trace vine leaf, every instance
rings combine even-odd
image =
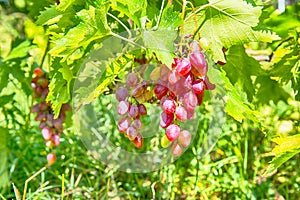
[[[161,28],[170,30],[174,30],[178,27],[183,23],[183,21],[180,16],[179,12],[174,12],[173,10],[173,6],[168,6],[163,10],[161,20],[159,26]]]
[[[211,45],[211,51],[213,55],[213,59],[215,62],[219,61],[226,62],[225,58],[222,51],[222,47],[228,48],[231,46],[238,44],[243,44],[247,42],[254,41],[263,41],[270,42],[277,39],[281,39],[275,34],[273,34],[269,31],[257,31],[252,29],[257,26],[259,22],[259,18],[261,14],[261,7],[254,7],[246,2],[242,0],[235,0],[233,4],[231,0],[210,0],[203,10],[198,15],[203,22],[199,31],[202,37],[204,37],[208,40]],[[192,16],[191,21],[194,20]]]
[[[300,134],[298,134],[291,136],[274,138],[273,141],[277,144],[272,151],[273,152],[276,154],[276,157],[274,157],[267,169],[265,173],[266,174],[272,173],[272,172],[278,168],[284,163],[295,155],[299,153],[300,153]]]
[[[7,140],[9,133],[8,129],[6,128],[0,127],[0,173],[0,188],[4,188],[8,186],[9,184],[9,178],[7,168],[8,168],[7,164],[7,150],[6,152],[7,146]]]

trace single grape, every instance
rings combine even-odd
[[[178,106],[175,111],[176,118],[180,120],[180,121],[184,121],[187,120],[187,113],[186,109],[182,106]]]
[[[129,126],[126,132],[127,137],[131,140],[131,141],[135,139],[138,133],[135,127],[131,126]]]
[[[157,99],[159,99],[159,100],[163,98],[168,92],[168,88],[160,84],[156,84],[154,88],[154,92],[156,95]]]
[[[122,116],[123,115],[125,115],[128,111],[130,107],[130,103],[126,101],[120,101],[118,105],[118,114]]]
[[[160,116],[160,125],[162,128],[166,128],[167,127],[172,123],[174,119],[174,115],[172,114],[168,114],[164,112],[162,112],[162,114]]]
[[[171,85],[174,85],[178,80],[179,82],[180,77],[179,74],[177,74],[176,70],[171,70],[168,77],[168,80]]]
[[[183,84],[186,89],[188,90],[192,88],[193,79],[193,75],[190,73],[189,73],[184,77],[185,79],[184,80],[184,84]]]
[[[40,78],[38,81],[38,84],[43,88],[47,88],[49,83],[48,79],[44,78]]]
[[[191,42],[190,45],[190,50],[191,52],[196,51],[200,51],[201,49],[200,45],[199,45],[198,41],[195,41],[195,40]]]
[[[47,155],[47,159],[48,165],[51,165],[55,163],[56,159],[56,155],[54,153],[50,153]]]
[[[53,125],[55,129],[61,132],[63,129],[63,121],[62,123],[61,119],[56,119],[54,120],[53,121]]]
[[[37,76],[35,77],[41,77],[43,74],[43,72],[41,68],[35,68],[33,73]]]
[[[191,142],[191,138],[192,138],[190,133],[186,130],[182,130],[184,131],[181,131],[178,138],[178,142],[181,146],[185,147],[189,146],[190,142]]]
[[[161,139],[161,145],[163,148],[167,148],[171,143],[168,139],[166,135],[164,134],[162,138]]]
[[[122,87],[120,87],[116,92],[116,98],[118,101],[122,101],[126,100],[126,99],[128,95],[128,90],[126,88]]]
[[[35,116],[35,121],[42,121],[46,119],[46,114],[43,112],[38,112],[36,118]]]
[[[40,129],[44,129],[42,128],[46,127],[47,123],[46,125],[46,122],[41,122],[38,127]]]
[[[40,109],[40,104],[39,103],[34,105],[33,105],[31,109],[32,114],[33,113],[38,112],[42,109]]]
[[[42,103],[41,101],[39,105],[40,109],[40,110],[44,111],[48,110],[48,106],[47,106],[46,102],[42,101]]]
[[[118,129],[121,133],[125,133],[130,125],[131,122],[129,118],[123,118],[119,120],[118,123]]]
[[[206,86],[205,85],[204,81],[201,79],[197,79],[199,80],[194,81],[192,87],[195,94],[202,94],[204,91]]]
[[[172,154],[174,157],[178,157],[179,156],[182,154],[182,148],[179,144],[175,143],[174,143],[172,147]]]
[[[138,133],[135,139],[132,141],[134,145],[138,148],[142,148],[143,144],[143,138],[141,134],[139,133]]]
[[[139,113],[139,109],[137,105],[131,105],[129,109],[128,114],[131,118],[135,118],[138,117]]]
[[[166,129],[166,135],[169,140],[170,141],[172,142],[176,140],[179,136],[180,132],[180,128],[179,126],[175,124],[173,124],[169,125]]]
[[[191,91],[187,93],[184,96],[183,101],[184,107],[185,107],[187,111],[193,111],[197,105],[198,103],[197,97],[194,93],[194,92]]]
[[[142,83],[138,84],[135,86],[134,87],[132,90],[131,95],[134,97],[138,97],[144,94],[145,90],[147,89],[147,85],[146,85]]]
[[[142,123],[140,119],[136,119],[133,121],[133,125],[136,129],[140,129],[138,130],[142,129]]]
[[[71,106],[67,103],[63,104],[61,108],[61,112],[70,111],[72,110]]]
[[[176,109],[176,105],[174,100],[166,100],[163,104],[163,111],[168,114],[170,114],[174,113]]]
[[[58,134],[53,134],[51,140],[54,146],[59,146],[60,142],[60,138]]]
[[[144,104],[139,104],[138,107],[139,111],[139,115],[143,116],[146,115],[147,115],[147,110]]]
[[[196,76],[205,76],[207,72],[208,66],[206,61],[205,58],[204,54],[199,50],[196,50],[191,53],[189,59],[190,57],[190,62],[192,66],[192,73]]]
[[[170,69],[166,66],[165,65],[161,65],[160,76],[160,80],[164,81],[168,81],[168,74],[170,73]]]
[[[191,69],[191,65],[189,60],[185,58],[182,58],[177,64],[176,68],[175,66],[176,71],[178,74],[183,76],[189,73]]]
[[[138,82],[138,78],[136,74],[134,73],[129,73],[127,77],[127,81],[126,82],[127,86],[132,87],[136,86],[136,85]]]
[[[52,137],[52,128],[48,127],[44,127],[42,130],[42,133],[44,140],[50,140]]]

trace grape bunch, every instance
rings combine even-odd
[[[215,88],[215,85],[210,82],[207,76],[208,65],[199,45],[193,41],[190,46],[191,51],[188,57],[178,58],[180,57],[175,58],[170,70],[168,67],[162,65],[159,70],[158,77],[154,89],[155,96],[160,100],[160,107],[162,108],[162,112],[160,116],[160,126],[165,129],[165,133],[166,133],[162,139],[162,145],[167,146],[172,142],[172,156],[180,156],[184,148],[190,145],[192,136],[187,130],[182,130],[180,127],[180,123],[194,118],[194,114],[196,107],[202,104],[205,89],[206,90],[211,90]]]
[[[66,118],[66,111],[72,110],[69,104],[63,104],[59,116],[54,120],[54,114],[50,103],[46,101],[47,96],[49,92],[48,83],[49,85],[49,80],[46,75],[39,67],[34,70],[34,76],[32,80],[31,85],[34,91],[32,96],[39,102],[31,107],[31,112],[36,114],[35,120],[40,122],[38,128],[41,129],[42,135],[44,139],[45,143],[48,148],[52,150],[52,149],[60,144],[60,136],[63,132],[63,124]],[[48,164],[51,165],[55,162],[57,156],[53,153],[48,153],[47,158]]]
[[[118,101],[118,114],[123,117],[118,122],[118,128],[120,132],[125,134],[139,149],[143,145],[136,145],[140,139],[142,144],[142,136],[138,132],[143,127],[139,117],[147,114],[146,108],[142,103],[144,102],[157,103],[162,110],[160,117],[160,126],[165,133],[161,141],[162,146],[166,147],[172,144],[172,156],[180,156],[184,148],[188,147],[191,141],[192,137],[188,130],[181,129],[181,123],[194,119],[196,107],[201,105],[203,100],[205,90],[213,90],[216,86],[210,82],[207,76],[208,64],[198,42],[192,41],[187,46],[185,56],[174,58],[172,66],[168,66],[161,64],[152,71],[150,75],[152,82],[148,81],[140,81],[139,76],[134,73],[129,73],[126,79],[126,87],[120,87],[116,92],[116,97]]]
[[[151,90],[149,88],[150,83],[146,81],[139,82],[139,78],[137,73],[129,73],[127,77],[126,87],[120,87],[116,92],[116,98],[118,101],[118,113],[122,118],[118,122],[118,129],[120,133],[124,133],[127,138],[138,148],[142,148],[143,144],[143,136],[138,132],[142,129],[143,123],[142,125],[141,117],[147,115],[147,110],[144,104],[139,102],[145,101],[152,96]]]

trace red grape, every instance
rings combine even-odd
[[[123,115],[124,115],[128,112],[130,105],[130,103],[126,101],[120,101],[118,105],[118,114],[122,116]]]
[[[144,104],[140,104],[138,105],[139,113],[141,116],[147,115],[147,110]]]
[[[142,127],[142,123],[140,119],[135,119],[133,122],[134,127],[137,129],[141,129]]]
[[[193,111],[197,105],[198,102],[197,97],[191,90],[190,92],[189,92],[185,94],[183,99],[184,107],[185,107],[187,111]]]
[[[190,60],[192,67],[192,73],[196,76],[202,76],[206,75],[208,66],[203,53],[199,50],[194,50],[190,55]]]
[[[118,123],[118,129],[121,133],[125,133],[128,128],[129,127],[131,122],[129,118],[123,118],[119,120]]]
[[[116,92],[116,97],[118,101],[122,101],[126,100],[126,99],[128,95],[128,90],[126,88],[123,87],[119,88]]]
[[[176,70],[171,70],[171,72],[169,74],[168,80],[171,85],[174,85],[180,78],[179,74],[177,74]]]
[[[195,81],[194,80],[192,87],[195,94],[201,94],[203,93],[205,89],[205,85],[203,80],[199,79]]]
[[[136,85],[138,82],[138,78],[136,74],[134,73],[129,73],[127,77],[127,81],[126,82],[127,86],[132,87],[136,86]]]
[[[177,64],[176,68],[175,68],[177,73],[180,75],[184,76],[185,75],[190,72],[191,68],[191,65],[189,60],[185,58],[182,58],[182,60],[181,58]]]
[[[205,85],[207,90],[214,90],[216,86],[214,85],[216,84],[212,84],[209,80],[207,76],[205,76],[203,77]]]
[[[46,140],[50,140],[52,136],[52,128],[48,127],[44,127],[42,130],[42,134],[44,139]]]
[[[60,142],[60,138],[58,134],[53,134],[51,140],[54,146],[59,146]]]
[[[170,141],[172,142],[178,138],[180,133],[180,128],[179,126],[175,124],[173,124],[169,125],[166,129],[166,135],[169,140]]]
[[[142,148],[143,144],[143,139],[142,135],[138,133],[135,139],[132,141],[134,145],[138,148]]]
[[[40,68],[35,68],[33,73],[38,77],[41,77],[43,73],[42,69]]]
[[[131,105],[128,112],[128,115],[133,118],[137,117],[139,114],[139,109],[137,105]]]
[[[174,115],[172,114],[168,114],[164,112],[160,115],[160,125],[162,128],[166,128],[167,127],[172,123],[174,119]]]
[[[180,120],[180,121],[184,121],[187,120],[187,113],[186,109],[182,106],[180,106],[176,108],[175,112],[176,118]]]
[[[160,75],[160,79],[163,81],[168,81],[168,75],[170,71],[170,69],[164,65],[161,66]]]
[[[156,84],[154,88],[154,92],[159,100],[167,94],[168,90],[168,88],[162,85],[158,84]]]
[[[56,155],[54,153],[50,153],[47,155],[47,159],[48,165],[51,165],[55,163],[56,159]]]
[[[178,143],[184,147],[190,146],[189,145],[191,141],[191,134],[186,130],[184,130],[180,132],[178,139]]]
[[[174,113],[176,108],[176,105],[174,100],[168,100],[168,99],[164,101],[163,105],[163,109],[165,113],[170,114]]]

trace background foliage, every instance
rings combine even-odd
[[[10,6],[1,2],[0,13],[0,150],[0,185],[2,198],[18,198],[18,191],[22,194],[25,180],[45,165],[45,157],[47,150],[30,110],[33,103],[30,83],[34,67],[39,67],[48,72],[51,79],[48,98],[55,113],[59,112],[61,105],[71,101],[73,82],[84,59],[106,39],[128,30],[142,30],[142,41],[152,48],[134,53],[127,58],[129,62],[143,54],[148,58],[167,64],[172,63],[175,36],[162,34],[165,29],[177,30],[181,36],[192,33],[195,40],[207,39],[206,52],[216,64],[212,72],[218,74],[226,91],[218,91],[220,95],[225,95],[227,117],[223,132],[211,153],[204,157],[199,157],[197,152],[201,151],[201,138],[205,137],[209,119],[207,115],[202,116],[196,139],[190,147],[179,160],[155,172],[144,174],[128,174],[107,167],[89,155],[79,138],[73,131],[71,117],[68,117],[65,136],[56,150],[59,157],[57,162],[30,182],[27,197],[39,199],[59,198],[63,195],[67,198],[82,198],[103,199],[107,198],[142,199],[272,199],[300,199],[299,159],[300,143],[299,125],[300,75],[299,3],[288,6],[284,13],[279,13],[271,4],[250,0],[246,1],[238,0],[234,4],[229,0],[191,1],[169,1],[162,5],[160,1],[132,0],[134,1],[112,0],[83,1],[63,0],[59,2],[27,0],[10,1]],[[112,85],[120,71],[114,71],[106,80],[106,87],[97,87],[91,94],[100,94],[108,89],[108,85]],[[91,95],[87,102],[97,100],[97,95]],[[119,69],[126,72],[126,66],[120,65]],[[168,53],[159,49],[168,49]]]

